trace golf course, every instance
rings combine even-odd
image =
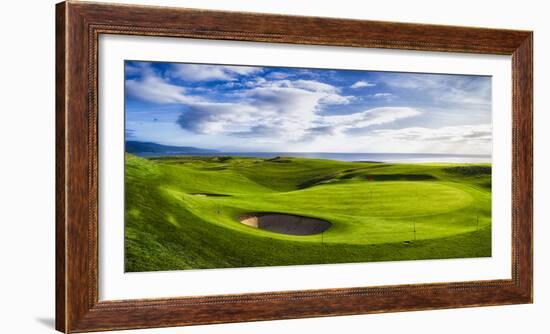
[[[226,156],[170,156],[145,158],[126,153],[125,160],[125,267],[127,272],[293,265],[482,257],[491,257],[491,165],[487,163],[408,163],[356,162],[280,156],[269,158]]]

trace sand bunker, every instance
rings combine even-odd
[[[320,219],[305,217],[294,215],[274,213],[267,213],[265,214],[250,214],[239,218],[240,222],[246,225],[257,228],[277,233],[292,235],[309,235],[321,233],[325,231],[331,227],[331,223]]]

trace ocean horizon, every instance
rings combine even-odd
[[[182,156],[231,156],[261,158],[290,157],[327,159],[351,162],[352,161],[364,162],[423,163],[433,162],[440,163],[491,163],[491,155],[463,154],[442,154],[420,153],[339,153],[317,152],[221,152],[200,152],[186,153],[165,151],[161,153],[157,152],[132,152],[132,154],[143,157]]]

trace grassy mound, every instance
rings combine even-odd
[[[346,162],[318,159],[280,157],[269,159],[230,157],[168,157],[149,159],[126,155],[126,271],[141,271],[357,262],[491,256],[491,221],[490,164],[399,164]],[[239,222],[239,216],[261,212],[286,214],[316,218],[332,223],[332,227],[323,233],[311,235],[288,235],[250,227]]]

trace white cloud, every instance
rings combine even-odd
[[[372,96],[375,98],[384,98],[388,99],[394,96],[392,95],[394,94],[388,93],[377,93]]]
[[[350,97],[340,95],[337,88],[331,85],[311,80],[284,80],[268,81],[264,79],[247,82],[248,88],[239,91],[232,96],[240,102],[228,103],[218,103],[214,102],[187,104],[187,111],[183,112],[178,122],[185,129],[200,134],[223,134],[235,136],[262,138],[273,141],[290,140],[297,140],[305,136],[318,118],[317,114],[325,105],[349,103]]]
[[[491,87],[487,85],[477,85],[479,86],[472,89],[471,88],[467,90],[458,88],[451,87],[446,91],[437,96],[436,99],[443,102],[448,103],[463,104],[470,105],[474,105],[484,107],[489,107],[491,104]]]
[[[338,89],[330,85],[314,81],[300,80],[294,81],[281,80],[260,82],[256,87],[241,91],[238,95],[239,103],[196,103],[188,106],[188,110],[182,113],[178,122],[184,129],[199,134],[221,134],[233,136],[250,137],[267,140],[274,142],[294,141],[319,135],[334,135],[353,128],[363,128],[380,124],[390,123],[400,119],[416,116],[422,114],[417,109],[402,107],[390,107],[376,108],[346,115],[321,115],[322,106],[326,104],[342,104],[349,103],[349,99],[338,94]]]
[[[287,77],[291,77],[291,74],[283,72],[271,72],[266,76],[267,78],[279,80],[289,78]]]
[[[292,146],[296,152],[369,152],[392,153],[442,153],[465,154],[491,154],[491,127],[489,123],[480,125],[472,125],[452,126],[437,128],[412,127],[403,129],[372,130],[362,135],[350,137],[344,132],[334,132],[329,135],[319,136]]]
[[[492,129],[490,124],[482,124],[480,125],[471,125],[449,126],[438,128],[408,127],[410,128],[378,130],[374,131],[375,134],[399,140],[408,141],[422,141],[426,142],[431,141],[444,141],[449,143],[454,142],[490,142],[492,138]]]
[[[191,95],[188,89],[171,83],[150,69],[145,68],[140,79],[131,79],[126,81],[127,93],[144,100],[156,103],[182,104],[183,110],[177,122],[181,128],[199,135],[217,135],[237,137],[252,137],[258,141],[279,143],[297,141],[322,135],[337,135],[349,129],[369,127],[373,125],[389,123],[399,119],[415,116],[421,114],[416,109],[401,107],[391,107],[377,108],[344,115],[324,115],[320,112],[329,105],[349,104],[353,97],[341,95],[340,89],[329,84],[313,80],[267,80],[261,77],[248,82],[241,88],[226,96],[226,100],[222,102]]]
[[[379,86],[389,86],[388,92],[343,95],[342,90],[346,87],[358,88],[376,86],[376,84],[363,80],[353,83],[349,82],[341,89],[325,82],[327,78],[306,70],[297,70],[297,74],[277,72],[265,75],[250,75],[263,70],[258,67],[194,65],[171,65],[167,71],[145,62],[126,65],[126,93],[130,96],[158,104],[148,112],[148,105],[135,109],[135,118],[126,122],[133,132],[127,134],[154,141],[217,148],[222,147],[245,148],[251,150],[350,152],[395,152],[490,153],[492,133],[490,124],[490,81],[448,76],[388,74],[375,80]],[[376,100],[377,104],[386,106],[367,110],[361,96]],[[164,121],[143,122],[149,116],[165,115]],[[189,83],[210,80],[225,80],[214,85],[194,84]],[[398,96],[405,107],[391,107],[391,101]],[[454,124],[468,124],[464,122],[478,123],[482,125],[465,125],[443,126]],[[423,106],[421,113],[415,106]]]
[[[186,95],[186,89],[180,86],[171,84],[159,77],[151,73],[145,73],[142,78],[126,80],[125,85],[127,94],[131,95],[140,99],[157,103],[195,103],[201,99]]]
[[[430,97],[435,101],[442,103],[466,106],[483,107],[488,107],[491,103],[491,80],[472,80],[472,76],[455,76],[431,74],[396,74],[392,75],[388,74],[384,78],[384,83],[395,88],[416,90],[419,93]]]
[[[243,131],[249,128],[258,118],[258,110],[252,106],[234,103],[218,103],[204,102],[189,105],[187,111],[180,116],[178,122],[182,128],[200,134],[210,134],[229,133]]]
[[[239,102],[221,102],[211,101],[188,94],[187,88],[172,84],[155,73],[149,68],[144,68],[142,78],[126,80],[126,87],[128,94],[150,102],[183,104],[185,108],[178,120],[178,124],[184,129],[199,134],[218,134],[234,136],[262,138],[273,141],[299,140],[309,136],[332,134],[348,129],[392,122],[398,119],[415,116],[421,113],[412,108],[377,108],[347,115],[327,116],[319,115],[325,105],[349,104],[353,97],[341,95],[339,89],[329,84],[313,80],[269,80],[259,77],[246,83],[244,88],[231,95]],[[201,71],[202,75],[228,75],[217,67],[215,72]],[[247,71],[243,68],[237,69],[242,72]],[[193,68],[186,65],[186,69]]]
[[[421,115],[421,112],[415,109],[406,107],[382,107],[368,110],[361,112],[345,115],[323,116],[322,121],[323,125],[330,125],[344,129],[355,128],[362,128],[375,125],[390,123],[400,119]]]
[[[143,68],[138,65],[135,65],[130,63],[126,63],[125,66],[125,75],[132,75],[141,74]]]
[[[202,81],[223,80],[230,81],[235,80],[239,76],[250,75],[262,71],[262,67],[234,66],[204,65],[203,64],[172,64],[167,73],[170,77],[191,81]]]
[[[429,90],[439,88],[443,88],[447,86],[447,76],[433,74],[417,74],[409,73],[405,74],[401,73],[395,73],[391,74],[389,73],[384,76],[384,83],[390,86],[398,88],[413,89],[427,89]],[[457,81],[454,79],[453,83]]]
[[[361,80],[356,82],[352,85],[350,87],[355,89],[367,87],[372,87],[377,85],[373,83],[367,81]]]
[[[296,80],[289,82],[290,86],[307,90],[313,92],[334,93],[338,93],[339,91],[337,88],[329,84],[324,83],[312,80]]]
[[[255,77],[244,83],[244,86],[249,87],[254,87],[259,86],[266,83],[267,81],[265,78],[261,77]]]

